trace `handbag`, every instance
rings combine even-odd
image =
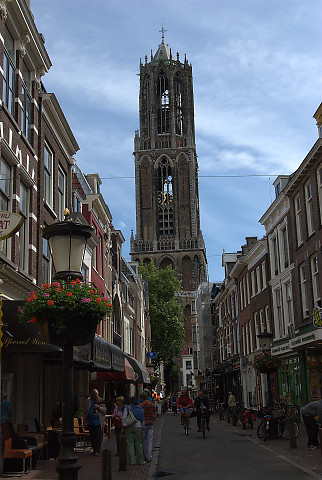
[[[130,406],[128,408],[128,414],[126,418],[122,420],[123,427],[129,427],[133,425],[138,421],[135,417]]]

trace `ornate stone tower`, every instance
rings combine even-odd
[[[180,62],[178,52],[175,60],[168,46],[164,41],[164,32],[162,28],[162,41],[155,55],[151,54],[150,63],[145,56],[145,63],[140,62],[140,93],[139,97],[140,119],[140,130],[136,132],[134,141],[136,200],[136,235],[131,237],[131,259],[145,262],[153,260],[158,268],[164,268],[169,265],[173,267],[177,276],[181,281],[183,290],[191,292],[197,289],[199,283],[206,280],[206,255],[204,242],[200,228],[198,182],[198,167],[195,142],[194,109],[192,68],[185,57],[184,63]]]

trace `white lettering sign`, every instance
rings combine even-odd
[[[20,215],[10,212],[4,211],[0,211],[0,240],[3,240],[13,236],[18,229],[22,226],[24,219]]]

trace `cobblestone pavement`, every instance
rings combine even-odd
[[[119,457],[116,456],[116,444],[114,432],[113,430],[110,439],[105,437],[103,444],[103,448],[111,450],[112,458],[112,480],[147,480],[153,477],[154,470],[152,462],[144,465],[127,465],[127,471],[119,471]],[[83,452],[82,450],[76,449],[79,458],[78,462],[81,466],[78,475],[78,480],[101,480],[102,476],[102,462],[101,457],[95,457],[88,451]],[[6,474],[6,478],[11,478],[11,480],[18,480],[22,478],[26,480],[57,480],[57,473],[55,469],[56,461],[52,459],[38,462],[36,468],[26,475],[20,474]],[[162,417],[158,417],[155,422],[154,429],[154,444],[158,437],[162,423]],[[154,457],[158,453],[154,448]],[[157,463],[155,459],[154,464]]]
[[[257,420],[254,425],[254,429],[243,430],[240,424],[234,427],[225,420],[219,420],[218,415],[213,416],[215,424],[225,425],[228,428],[234,430],[237,435],[248,436],[250,440],[255,442],[282,457],[287,461],[298,464],[304,471],[308,471],[318,478],[322,478],[322,452],[321,448],[311,450],[307,448],[307,436],[303,423],[300,424],[299,436],[297,438],[297,448],[290,448],[290,441],[281,438],[269,440],[264,442],[258,439],[256,431],[261,419]]]

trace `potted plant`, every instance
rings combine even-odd
[[[266,353],[259,354],[254,357],[252,364],[256,370],[257,370],[261,373],[275,373],[282,364],[282,360],[278,356],[273,356],[268,352],[264,352]]]
[[[44,284],[39,290],[31,292],[19,312],[20,319],[29,323],[39,324],[41,336],[46,341],[58,345],[62,345],[65,343],[72,343],[75,345],[83,345],[93,341],[98,323],[104,318],[110,315],[112,309],[112,305],[109,299],[103,296],[102,294],[93,284],[81,282],[79,278],[70,282],[62,281],[56,281],[49,284]]]

